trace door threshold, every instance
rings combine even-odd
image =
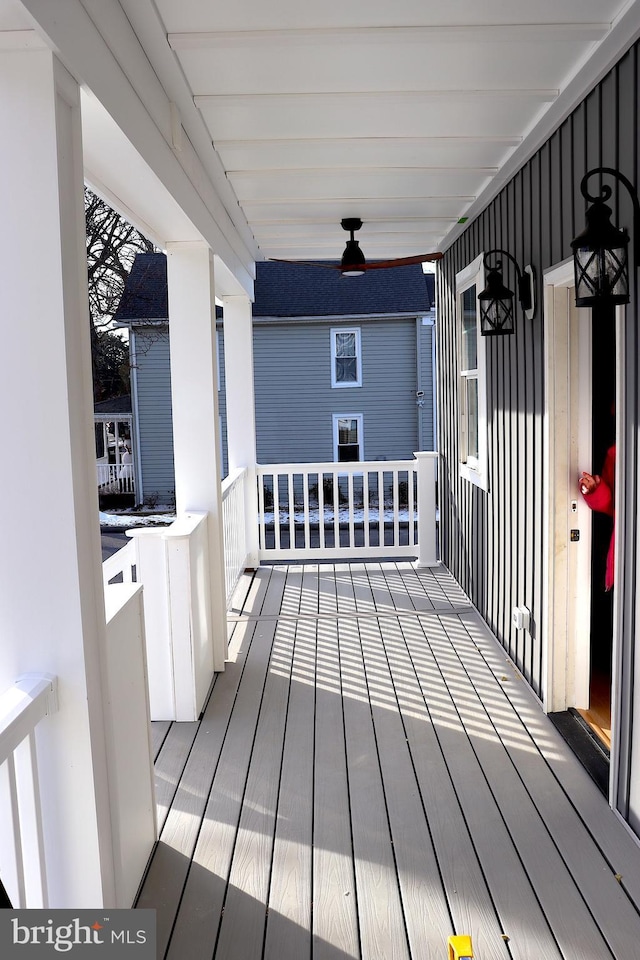
[[[609,750],[581,715],[574,707],[567,710],[548,714],[549,718],[600,790],[603,795],[608,798],[609,786]]]
[[[606,726],[606,720],[598,713],[589,709],[576,708],[576,711],[587,725],[600,742],[607,752],[610,752],[611,746],[611,733],[610,726]]]

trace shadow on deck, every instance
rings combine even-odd
[[[640,850],[547,718],[458,585],[443,568],[417,571],[408,562],[264,567],[241,582],[231,614],[230,663],[217,680],[200,723],[154,724],[160,839],[136,905],[158,910],[158,957],[179,960],[275,960],[376,958],[445,960],[449,934],[471,934],[477,960],[630,960],[640,942]]]

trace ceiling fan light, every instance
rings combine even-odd
[[[363,268],[366,261],[365,257],[359,246],[359,242],[354,239],[349,239],[347,243],[341,259],[341,272],[343,276],[360,276],[365,272]]]

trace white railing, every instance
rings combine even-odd
[[[138,886],[157,837],[153,758],[150,736],[150,715],[142,588],[140,584],[128,582],[110,585],[105,594],[106,639],[102,671],[102,685],[105,707],[105,741],[107,757],[116,907],[129,907],[133,903]]]
[[[134,493],[134,487],[133,464],[121,464],[97,463],[96,467],[97,471],[97,480],[98,488],[100,493]]]
[[[56,679],[47,675],[21,677],[9,690],[0,695],[0,807],[4,812],[0,820],[0,877],[14,908],[46,908],[48,904],[47,881],[42,823],[42,799],[39,783],[35,729],[42,719],[57,709]]]
[[[222,481],[222,511],[224,542],[225,578],[226,601],[228,606],[235,587],[241,574],[245,568],[247,556],[247,538],[245,505],[246,499],[246,485],[248,473],[247,468],[242,468]]]
[[[435,496],[425,495],[435,484],[434,462],[438,454],[419,454],[418,459],[410,461],[378,461],[347,463],[283,464],[261,465],[257,467],[260,560],[347,557],[414,557],[427,563],[436,562],[435,539]],[[427,505],[420,523],[418,505],[424,501]],[[421,546],[418,542],[419,529],[423,542]],[[433,547],[428,541],[433,530]]]
[[[137,582],[137,558],[135,541],[131,540],[123,547],[102,563],[103,577],[103,582],[105,587],[118,583],[133,583]]]

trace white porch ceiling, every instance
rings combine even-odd
[[[237,0],[233,3],[199,0],[155,0],[170,47],[263,257],[336,258],[346,240],[338,222],[345,216],[360,216],[365,223],[358,239],[368,257],[413,255],[447,246],[454,228],[500,173],[506,162],[524,143],[576,73],[603,40],[626,5],[617,0],[449,0],[370,0],[345,4],[343,0],[329,0],[313,5],[294,0]]]
[[[94,93],[93,79],[103,82],[86,51],[90,28],[103,41],[218,225],[246,265],[247,257],[338,258],[344,245],[341,217],[360,217],[365,222],[358,239],[368,258],[414,255],[447,247],[463,228],[458,220],[476,214],[640,33],[640,0],[399,0],[324,0],[317,4],[285,0],[0,0],[0,30],[21,30],[14,11],[24,9],[51,40],[71,70]],[[105,151],[86,123],[86,154],[100,183],[134,213],[138,190],[126,162],[116,171],[117,151]],[[116,121],[135,112],[101,100]],[[138,215],[152,224],[153,200]],[[134,148],[137,134],[135,120],[125,132]],[[197,230],[206,235],[205,227],[188,211]],[[155,152],[147,137],[147,161]]]

